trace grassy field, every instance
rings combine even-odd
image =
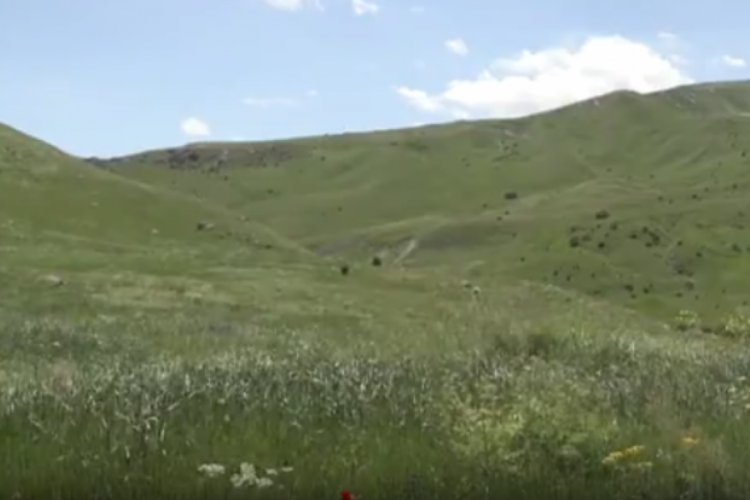
[[[76,158],[8,127],[0,127],[0,427],[0,498],[333,498],[344,488],[370,499],[501,498],[747,498],[750,427],[750,310],[745,310],[750,292],[750,238],[744,228],[750,211],[750,84],[697,85],[649,95],[621,92],[521,120],[466,122],[402,130],[257,143],[205,143],[105,160]]]

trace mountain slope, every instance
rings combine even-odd
[[[8,127],[0,126],[0,279],[3,283],[3,302],[0,307],[40,312],[54,310],[99,314],[112,304],[137,303],[142,307],[166,306],[165,295],[183,297],[185,304],[197,300],[221,303],[225,296],[198,278],[212,268],[268,265],[272,266],[315,261],[315,256],[297,244],[254,222],[224,208],[183,194],[122,177],[95,167]],[[50,285],[66,283],[59,292],[52,292]]]
[[[377,253],[400,265],[437,266],[488,276],[531,279],[577,290],[663,315],[683,307],[705,309],[705,314],[718,314],[744,303],[748,289],[742,274],[750,265],[750,238],[745,230],[750,209],[750,160],[746,156],[750,143],[750,89],[747,83],[693,85],[649,95],[618,92],[527,118],[456,123],[401,130],[257,143],[204,143],[94,163],[121,176],[214,203],[258,221],[324,255],[339,255],[365,260]]]
[[[274,245],[287,251],[301,252],[299,247],[259,225],[241,220],[239,216],[220,206],[214,206],[183,194],[118,176],[87,164],[52,147],[7,127],[1,127],[0,132],[0,210],[5,228],[16,227],[15,236],[32,237],[89,238],[107,244],[140,245],[179,242],[194,245],[215,245],[218,238],[206,237],[211,233],[197,230],[197,224],[214,225],[227,243],[241,243],[249,249],[254,246]]]

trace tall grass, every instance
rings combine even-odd
[[[176,351],[155,351],[148,343],[151,328],[178,330],[187,339],[207,328],[205,321],[188,324],[72,325],[53,320],[6,322],[0,335],[5,358],[0,366],[0,496],[4,498],[191,498],[334,498],[343,487],[369,498],[631,498],[649,496],[668,498],[741,498],[750,493],[750,414],[750,357],[740,343],[674,332],[652,337],[636,331],[600,332],[502,329],[493,333],[490,341],[474,350],[419,357],[340,356],[320,347],[311,337],[277,343],[231,344],[192,356]]]

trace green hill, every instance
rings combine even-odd
[[[95,162],[122,177],[209,202],[262,223],[319,254],[364,262],[377,253],[389,264],[442,267],[491,279],[520,278],[571,289],[658,315],[672,315],[680,308],[697,309],[711,317],[743,304],[749,291],[744,276],[749,265],[750,239],[745,228],[750,207],[750,158],[750,83],[700,84],[647,95],[618,92],[524,119],[463,122],[410,129],[257,143],[204,143]]]
[[[46,276],[75,273],[87,278],[70,280],[70,293],[63,294],[65,305],[77,308],[86,302],[84,290],[90,285],[92,276],[101,277],[123,271],[142,271],[150,274],[183,276],[191,269],[203,269],[208,266],[237,265],[310,260],[310,253],[291,241],[258,224],[225,209],[180,193],[119,176],[95,167],[8,127],[1,126],[0,134],[0,276],[14,284],[4,296],[3,307],[12,307],[14,299],[34,309],[44,309],[48,295],[41,293]]]
[[[463,122],[409,129],[250,143],[202,143],[108,159],[78,159],[9,127],[0,126],[0,442],[8,457],[0,471],[0,497],[15,498],[171,497],[240,498],[263,486],[269,498],[332,498],[344,487],[370,498],[706,498],[747,498],[750,392],[748,346],[750,281],[750,220],[750,83],[694,85],[647,95],[622,91],[524,119]]]

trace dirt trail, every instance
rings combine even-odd
[[[394,260],[394,264],[399,264],[411,254],[415,250],[418,248],[419,244],[418,240],[415,239],[411,239],[400,253]]]

